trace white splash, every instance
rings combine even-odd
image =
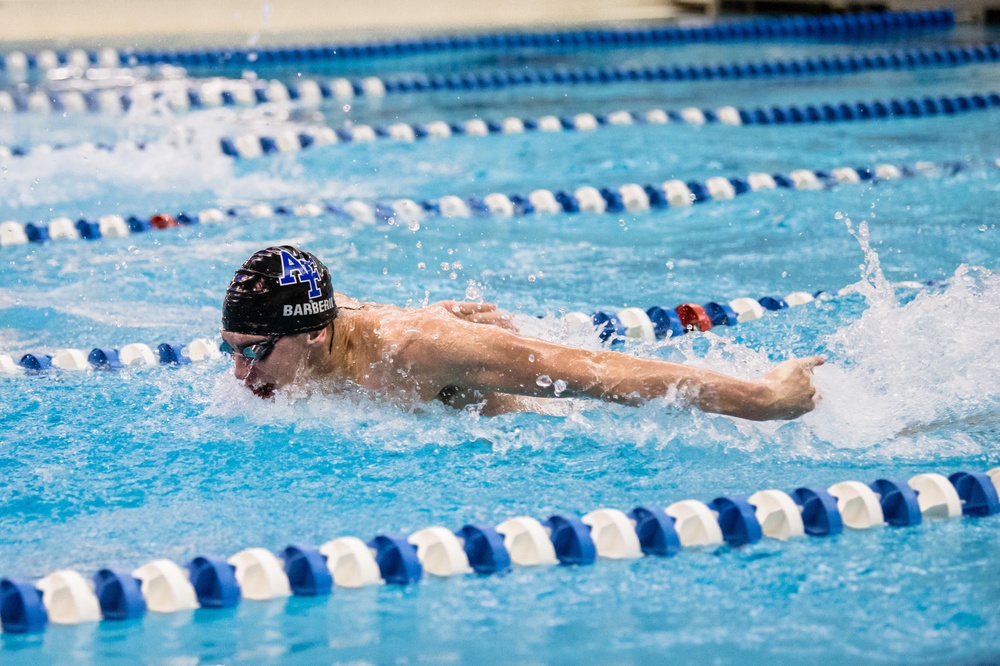
[[[857,291],[865,297],[869,307],[858,320],[828,336],[822,343],[829,351],[828,364],[816,370],[816,381],[824,397],[820,407],[803,420],[816,436],[838,448],[865,449],[881,445],[895,455],[922,454],[933,450],[975,454],[980,448],[963,431],[994,419],[1000,407],[1000,334],[996,316],[1000,309],[1000,277],[982,267],[959,266],[944,292],[924,291],[908,304],[900,305],[891,286],[880,270],[878,256],[869,244],[867,226],[861,224],[856,235],[866,257]]]

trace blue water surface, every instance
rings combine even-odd
[[[24,221],[188,211],[236,205],[465,196],[739,176],[760,172],[963,160],[966,168],[816,191],[775,190],[684,208],[618,214],[355,223],[336,215],[237,219],[98,241],[62,241],[0,248],[0,353],[11,355],[217,337],[224,289],[235,268],[256,249],[283,242],[305,246],[329,265],[337,289],[355,297],[410,306],[447,299],[486,300],[514,313],[524,333],[598,349],[597,334],[567,330],[560,313],[824,291],[817,301],[746,323],[656,343],[629,342],[621,351],[756,378],[789,356],[821,353],[829,360],[815,375],[824,400],[814,413],[787,424],[757,424],[690,411],[663,399],[638,409],[579,401],[560,416],[519,414],[490,418],[433,405],[412,411],[353,395],[292,394],[261,402],[236,383],[225,358],[181,367],[0,377],[0,574],[36,579],[58,569],[132,568],[162,556],[182,564],[199,554],[229,555],[251,546],[319,545],[337,536],[413,532],[422,528],[615,508],[837,483],[989,469],[1000,464],[1000,344],[995,325],[1000,310],[997,110],[934,118],[781,127],[642,125],[596,131],[330,146],[237,164],[217,153],[217,136],[315,123],[382,123],[667,108],[835,102],[996,91],[1000,78],[997,65],[756,81],[527,88],[496,93],[413,95],[326,105],[315,111],[278,107],[108,118],[16,115],[0,124],[0,144],[147,139],[146,152],[73,150],[8,162],[0,174],[0,219]],[[505,576],[432,578],[410,587],[338,588],[328,597],[242,603],[237,609],[148,616],[137,622],[50,626],[42,635],[0,635],[2,663],[659,663],[992,663],[1000,660],[1000,519],[995,517],[846,532],[838,536],[686,550],[675,557],[599,562],[590,567],[517,567]],[[580,53],[469,54],[357,64],[359,75],[532,63],[605,64],[704,62],[844,53],[880,45],[805,43],[721,44]],[[891,41],[892,46],[935,46],[996,38],[995,30],[962,28]]]

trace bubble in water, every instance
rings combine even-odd
[[[529,362],[533,363],[535,361],[535,357],[534,354],[529,354],[528,358]]]
[[[442,262],[440,265],[441,270],[444,271],[448,271],[450,268],[450,264],[447,262]]]
[[[424,262],[420,262],[417,264],[417,268],[420,270],[424,270],[426,269],[426,265]]]
[[[350,111],[352,107],[351,106],[350,104],[346,104],[343,106],[343,110],[345,113]]]
[[[548,375],[541,375],[536,379],[536,383],[539,387],[546,388],[551,387],[553,383],[551,379]]]
[[[981,232],[986,232],[988,228],[986,224],[979,226],[978,229]]]
[[[528,277],[528,281],[529,283],[533,283],[536,281],[536,277],[534,274],[530,274]]]
[[[453,272],[452,272],[450,273],[449,274],[449,279],[453,280],[457,279],[457,273]]]
[[[412,219],[407,221],[407,226],[410,231],[413,232],[419,231],[420,225],[418,221]]]
[[[553,385],[554,390],[554,394],[557,396],[561,395],[566,389],[568,387],[568,383],[564,380],[560,379],[556,379]]]
[[[844,218],[844,214],[843,213],[839,211],[835,213],[834,217],[836,220],[840,220]]]

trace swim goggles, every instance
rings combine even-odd
[[[276,344],[283,336],[272,336],[267,339],[257,343],[244,347],[238,351],[231,346],[228,342],[223,341],[220,346],[220,351],[227,354],[239,355],[251,361],[260,362],[264,360],[273,350]]]

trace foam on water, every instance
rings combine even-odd
[[[948,453],[977,453],[983,449],[964,433],[995,420],[1000,404],[1000,341],[995,319],[1000,307],[1000,277],[981,267],[959,266],[944,291],[926,290],[902,305],[881,271],[878,255],[870,245],[867,224],[860,224],[856,236],[867,258],[857,288],[867,301],[868,309],[855,321],[826,337],[824,341],[829,363],[816,371],[817,382],[825,398],[818,410],[803,419],[819,438],[838,448],[867,449],[882,446],[890,456],[925,456]]]

